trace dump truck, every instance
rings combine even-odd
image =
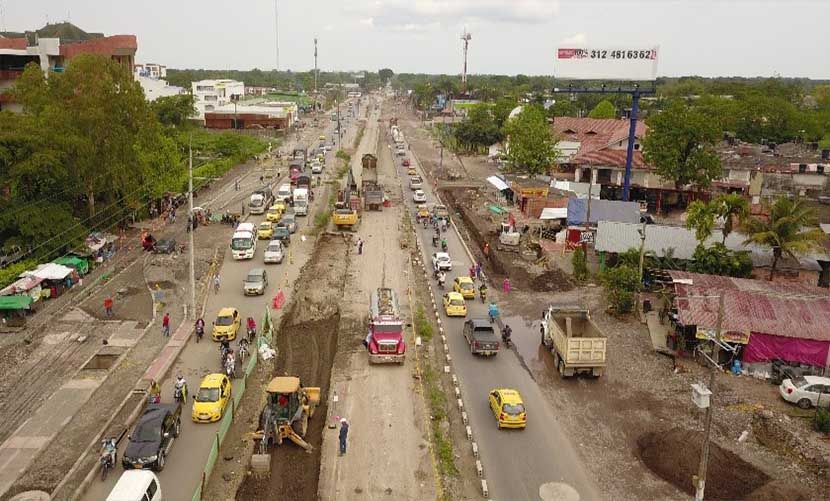
[[[260,475],[267,475],[270,471],[270,457],[269,450],[276,445],[281,445],[284,439],[288,439],[306,450],[310,452],[313,448],[305,439],[308,429],[308,425],[320,401],[320,387],[303,387],[299,377],[293,376],[274,377],[266,388],[267,396],[265,406],[261,412],[257,431],[253,434],[253,438],[259,441],[257,452],[251,457],[251,468],[254,473]]]
[[[394,363],[403,364],[405,360],[406,344],[403,338],[404,324],[400,312],[397,295],[392,288],[379,288],[370,295],[369,322],[369,333],[366,340],[370,363]]]
[[[606,346],[607,338],[592,320],[588,309],[579,306],[563,305],[551,305],[546,312],[541,331],[541,343],[550,350],[554,357],[554,362],[561,377],[569,377],[579,374],[587,374],[594,377],[600,377],[604,372],[606,365]]]
[[[384,198],[384,194],[382,186],[378,183],[377,164],[377,158],[374,154],[367,153],[362,156],[361,161],[363,169],[362,172],[362,189],[365,210],[382,210]]]
[[[360,202],[359,198],[352,196],[351,191],[347,189],[339,191],[337,201],[331,217],[332,221],[339,230],[348,229],[352,231],[356,231],[359,221],[359,212]]]

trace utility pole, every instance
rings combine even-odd
[[[275,40],[276,70],[278,73],[280,69],[279,52],[279,40],[278,17],[278,0],[274,0],[275,24]]]
[[[643,221],[642,228],[638,230],[640,235],[641,241],[639,256],[639,278],[641,285],[643,279],[644,257],[645,251],[646,229],[646,223],[647,222]]]
[[[463,55],[462,82],[462,91],[465,95],[467,92],[467,58],[469,42],[471,39],[471,34],[467,32],[465,28],[461,36],[461,40],[463,41]]]
[[[318,51],[317,49],[318,39],[314,37],[314,86],[315,100],[316,102],[316,98],[318,91]]]
[[[196,320],[196,302],[195,279],[195,261],[194,238],[194,227],[192,218],[194,218],[193,209],[193,177],[192,134],[191,132],[189,143],[189,162],[188,169],[189,191],[188,197],[189,203],[189,216],[187,220],[190,227],[188,232],[189,236],[189,263],[190,285],[190,320]]]
[[[715,378],[718,367],[720,341],[722,334],[722,325],[724,313],[724,296],[722,292],[718,297],[719,304],[717,318],[716,337],[713,343],[713,357],[710,361],[711,367],[708,390],[712,393],[708,407],[706,409],[704,431],[704,441],[702,448],[698,473],[695,478],[695,501],[704,501],[704,496],[707,472],[710,443],[711,426],[713,411]]]

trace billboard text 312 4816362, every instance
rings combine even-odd
[[[554,77],[558,79],[589,80],[652,81],[656,79],[658,52],[658,46],[652,47],[595,47],[573,48],[557,48],[555,58]]]

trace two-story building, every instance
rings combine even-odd
[[[192,82],[192,93],[194,97],[194,103],[197,110],[198,118],[203,119],[206,112],[214,112],[218,108],[232,103],[244,97],[245,93],[245,87],[243,82],[227,79],[219,79],[215,80],[204,80]]]

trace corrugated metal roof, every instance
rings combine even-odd
[[[629,202],[606,200],[592,200],[591,205],[590,222],[607,221],[617,221],[627,223],[638,223],[640,219],[639,203],[635,202]],[[568,200],[568,224],[585,224],[587,217],[587,208],[588,200],[573,197]],[[637,245],[639,247],[639,239]]]
[[[724,310],[722,326],[725,331],[735,331],[747,333],[760,333],[793,338],[830,341],[830,290],[798,284],[779,284],[756,280],[738,279],[680,272],[668,272],[674,280],[691,281],[692,285],[675,283],[676,296],[675,303],[681,323],[711,329],[717,328],[718,306],[718,295],[724,295]]]

